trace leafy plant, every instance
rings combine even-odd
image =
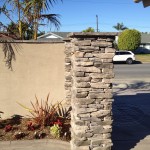
[[[71,112],[71,107],[68,108],[64,107],[64,106],[61,102],[58,106],[57,114],[59,119],[64,123],[66,120],[70,120],[71,119],[70,110]]]
[[[56,124],[60,126],[64,125],[63,124],[63,122],[58,119],[57,120],[57,121],[51,123],[51,127],[52,126],[55,124],[56,126]]]
[[[38,128],[39,128],[39,125],[34,123],[30,121],[30,122],[27,123],[27,128],[29,131],[33,131]]]
[[[32,109],[28,108],[23,105],[19,103],[18,104],[20,105],[31,113],[32,117],[35,122],[36,123],[43,127],[49,125],[53,122],[57,120],[58,114],[57,112],[60,104],[62,103],[60,102],[55,103],[57,104],[52,104],[52,101],[49,105],[49,93],[45,101],[43,103],[42,99],[40,103],[38,99],[35,95],[36,100],[35,105],[31,100]]]
[[[8,132],[12,130],[12,126],[10,125],[6,125],[4,129],[6,133],[7,132]]]
[[[59,138],[61,133],[62,127],[61,128],[58,124],[54,124],[51,128],[50,126],[50,134],[55,137],[58,138]]]

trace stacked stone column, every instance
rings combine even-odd
[[[113,48],[113,42],[115,38],[116,33],[72,33],[68,36],[70,41],[66,43],[66,69],[68,67],[66,74],[66,82],[65,86],[67,91],[66,98],[71,99],[72,112],[71,113],[71,132],[72,136],[71,143],[71,150],[111,150],[112,144],[111,138],[112,126],[112,104],[113,100],[112,89],[112,78],[114,77],[113,66],[112,60],[116,49]]]

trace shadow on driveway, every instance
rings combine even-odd
[[[122,95],[117,95],[117,93],[114,97],[113,110],[113,121],[114,119],[113,126],[113,130],[112,134],[113,146],[112,150],[129,150],[135,147],[138,143],[149,135],[150,135],[150,94],[147,90],[147,93],[137,93],[134,95],[128,95],[130,94]],[[140,86],[145,86],[141,83],[136,84],[138,85],[132,85],[132,88],[137,88]]]

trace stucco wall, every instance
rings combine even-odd
[[[50,97],[49,100],[53,102],[63,100],[65,99],[64,84],[64,43],[47,43],[45,44],[17,44],[18,50],[16,53],[16,60],[13,64],[13,71],[8,70],[5,65],[4,58],[2,51],[2,47],[0,44],[0,111],[2,111],[5,113],[1,116],[4,118],[10,116],[14,114],[25,115],[30,114],[23,108],[17,104],[17,101],[28,107],[32,106],[31,105],[30,101],[35,101],[35,93],[39,100],[47,98],[48,93],[50,93]]]

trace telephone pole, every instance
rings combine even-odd
[[[98,19],[98,15],[96,15],[96,22],[97,26],[96,31],[99,32],[99,27],[98,24],[99,26]]]

